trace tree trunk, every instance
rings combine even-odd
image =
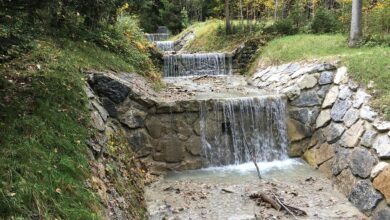
[[[276,22],[277,18],[278,6],[278,0],[275,0],[275,4],[274,15],[274,19]]]
[[[225,11],[226,27],[226,33],[229,34],[230,34],[232,30],[230,17],[230,5],[229,7],[230,0],[225,0]]]
[[[361,41],[362,35],[362,27],[361,23],[362,17],[362,0],[353,0],[352,3],[352,12],[351,27],[350,34],[349,45],[350,47],[354,47],[358,46],[359,42]]]

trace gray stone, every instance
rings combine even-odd
[[[104,131],[105,129],[105,124],[102,118],[98,112],[99,111],[92,111],[91,114],[91,120],[92,124],[94,127],[95,128],[99,131]]]
[[[346,196],[348,196],[351,192],[352,188],[355,184],[357,180],[356,178],[349,169],[344,169],[334,180],[334,182],[338,189]]]
[[[103,97],[101,100],[103,105],[110,117],[116,118],[118,115],[117,109],[115,103],[108,98]]]
[[[373,214],[372,220],[389,220],[390,218],[390,207],[386,206],[384,206],[384,207],[380,209]]]
[[[372,122],[374,121],[378,114],[376,112],[372,111],[370,107],[368,106],[363,106],[360,111],[360,116],[361,118],[369,121]]]
[[[194,156],[199,156],[201,153],[202,149],[202,145],[200,137],[190,137],[186,143],[186,148],[189,153]]]
[[[352,96],[352,92],[349,87],[345,85],[341,85],[340,88],[339,95],[338,97],[343,100],[344,100],[351,97]]]
[[[320,85],[324,85],[332,83],[334,78],[334,74],[333,72],[325,71],[323,72],[322,72],[320,76],[319,83]]]
[[[335,152],[333,146],[327,143],[323,143],[317,148],[315,148],[315,160],[317,165],[323,164],[325,162],[332,158],[335,154]]]
[[[176,163],[180,162],[184,160],[185,154],[184,144],[178,140],[178,139],[173,136],[167,136],[167,138],[162,140],[160,143],[161,145],[161,149],[162,149],[165,161],[169,163]]]
[[[356,183],[356,185],[352,188],[351,192],[348,197],[350,202],[356,206],[359,210],[365,212],[370,212],[377,205],[379,201],[383,198],[381,194],[374,189],[370,181],[368,180],[361,180]]]
[[[390,130],[390,122],[384,121],[375,121],[373,124],[373,125],[378,131],[382,132],[386,132]]]
[[[145,121],[146,113],[140,110],[134,108],[130,108],[126,113],[120,115],[119,118],[120,122],[126,125],[130,128],[132,129],[139,128],[143,127],[145,125]]]
[[[373,146],[377,153],[380,158],[390,158],[390,138],[388,135],[384,134],[382,135],[378,135],[374,141]]]
[[[373,178],[377,177],[378,174],[388,167],[389,167],[389,163],[381,161],[382,162],[380,162],[373,168],[371,172],[370,177]]]
[[[302,92],[298,98],[291,102],[291,105],[299,107],[310,107],[320,105],[320,100],[318,96],[315,91],[309,90],[307,91]]]
[[[359,114],[360,114],[359,110],[352,108],[350,108],[346,113],[344,116],[343,120],[345,125],[348,127],[351,127],[359,118]]]
[[[334,82],[335,84],[346,83],[348,79],[347,68],[348,67],[340,67],[339,69],[338,67],[336,74],[334,78]]]
[[[296,120],[289,118],[287,124],[288,134],[290,142],[291,141],[298,141],[310,136],[312,132],[310,127],[307,126]]]
[[[304,124],[309,125],[313,124],[319,113],[319,108],[294,108],[289,110],[289,116],[294,119],[295,119]]]
[[[338,86],[334,86],[332,87],[331,87],[329,91],[325,97],[324,101],[322,105],[322,108],[326,108],[331,106],[336,102],[339,92],[339,88]]]
[[[353,80],[349,80],[348,85],[351,90],[355,92],[356,92],[359,87],[359,84],[355,83]]]
[[[150,135],[154,138],[157,139],[161,137],[165,128],[161,122],[157,117],[148,117],[146,121],[145,126]]]
[[[377,135],[377,132],[374,130],[367,130],[364,134],[361,139],[361,145],[367,147],[372,147],[374,140]]]
[[[282,90],[282,93],[287,95],[285,96],[287,96],[289,100],[293,100],[297,98],[301,93],[301,92],[300,88],[296,85],[295,84]]]
[[[248,215],[244,214],[246,215],[236,215],[229,217],[228,216],[228,220],[256,220],[256,217],[253,215]]]
[[[317,83],[317,78],[315,76],[311,75],[305,75],[299,79],[298,82],[298,87],[301,89],[309,89],[314,87]]]
[[[332,123],[327,127],[325,129],[325,135],[329,143],[333,143],[338,140],[345,131],[345,127],[341,124],[336,123]]]
[[[330,113],[330,109],[328,109],[321,111],[321,112],[317,118],[316,123],[316,128],[320,128],[326,125],[331,119]]]
[[[114,103],[118,104],[124,101],[127,96],[128,96],[130,91],[128,87],[117,81],[107,76],[99,74],[95,74],[93,79],[94,81],[93,88],[97,93],[99,96],[103,96],[108,98],[114,102]]]
[[[329,85],[325,85],[321,86],[320,87],[317,91],[317,93],[320,98],[320,99],[324,99],[327,94],[329,91],[331,87],[330,83]]]
[[[371,170],[373,167],[376,161],[369,151],[363,148],[357,148],[352,151],[352,153],[350,157],[350,165],[349,165],[353,174],[358,176],[362,178],[366,178],[370,176],[371,172]]]
[[[89,85],[88,85],[84,86],[85,95],[86,94],[88,99],[92,99],[95,98],[95,97],[92,90],[91,89]]]
[[[106,122],[108,117],[108,113],[104,107],[99,104],[96,100],[93,100],[92,103],[92,105],[95,107],[96,111],[97,109],[104,122]]]
[[[334,160],[332,166],[332,171],[333,175],[337,176],[338,175],[345,169],[348,168],[349,164],[349,159],[351,152],[351,150],[346,148],[341,147],[337,147],[336,150]]]
[[[340,100],[340,99],[336,101],[336,102],[333,106],[331,112],[331,117],[334,121],[339,122],[343,121],[343,118],[346,113],[350,108],[352,106],[352,102],[351,101],[347,99],[348,100]]]
[[[353,102],[353,107],[356,108],[360,108],[362,105],[367,103],[370,97],[370,95],[365,92],[363,91],[365,90],[359,89],[358,90],[355,95],[355,98]]]
[[[349,147],[351,148],[356,147],[359,142],[360,138],[364,132],[365,130],[364,126],[364,122],[361,120],[357,122],[354,125],[344,133],[341,139],[341,144],[345,147]]]

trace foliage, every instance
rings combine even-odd
[[[318,59],[331,60],[338,59],[344,64],[348,66],[351,76],[360,82],[366,84],[372,80],[375,82],[375,94],[373,104],[390,120],[390,110],[388,106],[390,106],[390,77],[389,60],[385,58],[390,57],[390,48],[385,46],[366,47],[362,47],[358,49],[354,49],[348,48],[345,37],[340,34],[336,35],[298,35],[285,37],[274,40],[269,43],[264,50],[261,56],[262,62],[277,64],[287,62],[311,59]],[[328,42],[326,43],[319,43],[321,42]]]
[[[294,23],[292,19],[284,19],[276,21],[273,25],[272,25],[266,29],[266,32],[279,35],[292,35],[297,33],[298,31],[298,29],[294,27]]]
[[[320,8],[315,15],[311,23],[311,31],[314,33],[328,33],[335,32],[339,29],[340,25],[335,16],[326,9],[322,8]]]

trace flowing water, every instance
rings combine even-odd
[[[156,41],[154,42],[157,48],[162,51],[174,51],[175,49],[174,50],[175,42],[173,41]]]
[[[164,77],[178,77],[189,76],[212,75],[227,75],[231,73],[231,60],[223,53],[202,53],[197,54],[186,54],[164,55]]]
[[[148,41],[153,42],[159,41],[163,41],[167,40],[170,36],[169,34],[165,33],[153,33],[149,34],[145,34],[145,35],[148,40]]]
[[[287,159],[287,150],[288,144],[286,124],[286,101],[280,96],[260,96],[258,97],[249,97],[228,99],[224,99],[215,101],[211,104],[207,101],[201,102],[200,117],[200,124],[201,138],[203,147],[204,157],[208,166],[219,166],[235,164],[236,165],[252,161],[254,157],[258,161],[270,161]]]

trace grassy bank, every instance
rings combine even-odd
[[[86,180],[92,175],[87,158],[87,148],[86,141],[90,136],[87,100],[83,87],[86,79],[82,71],[87,69],[135,72],[142,74],[158,82],[159,76],[153,70],[152,63],[148,56],[147,49],[142,46],[144,42],[134,38],[134,32],[123,32],[128,40],[120,42],[108,37],[103,40],[104,45],[83,41],[74,41],[67,39],[56,39],[49,36],[44,36],[29,43],[30,50],[9,61],[0,64],[0,179],[0,219],[101,219],[103,207],[98,198],[86,184]],[[114,45],[121,45],[116,50]],[[138,193],[143,192],[132,190]]]
[[[195,23],[185,30],[184,32],[193,31],[196,37],[196,38],[187,45],[184,49],[190,52],[227,52],[231,51],[235,49],[241,44],[247,40],[262,36],[262,31],[261,31],[264,27],[264,23],[259,23],[253,24],[249,27],[246,20],[241,26],[240,21],[233,21],[233,28],[234,34],[228,35],[225,34],[225,30],[224,21],[220,20],[213,19],[203,22]],[[245,29],[243,31],[242,27]]]
[[[348,67],[351,77],[365,85],[367,85],[371,80],[374,81],[374,88],[371,92],[374,96],[373,105],[377,107],[384,114],[390,119],[390,48],[384,46],[364,47],[353,49],[347,47],[347,40],[345,36],[341,35],[296,35],[279,38],[272,41],[264,48],[261,57],[261,61],[268,64],[278,64],[292,61],[309,60],[307,59],[339,60]]]

